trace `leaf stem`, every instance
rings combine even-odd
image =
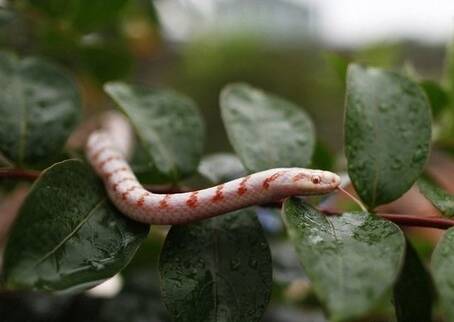
[[[33,181],[37,179],[39,177],[40,173],[39,171],[26,169],[14,168],[0,168],[0,179],[3,178],[24,179],[28,181]]]

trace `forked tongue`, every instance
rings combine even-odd
[[[346,195],[358,205],[362,210],[363,211],[367,212],[367,209],[361,201],[350,193],[341,187],[339,186],[338,185],[337,189],[344,193]]]

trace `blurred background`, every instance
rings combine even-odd
[[[96,1],[80,0],[76,1],[28,0],[8,1],[2,0],[0,15],[0,47],[26,55],[40,55],[59,62],[73,70],[83,90],[86,114],[104,108],[108,103],[100,90],[102,83],[111,80],[124,79],[151,86],[170,86],[195,99],[205,114],[208,130],[207,152],[220,151],[228,148],[219,115],[218,97],[221,88],[229,82],[243,81],[285,97],[299,104],[309,112],[317,125],[318,136],[324,145],[335,152],[341,148],[341,139],[345,70],[349,60],[397,70],[405,69],[423,79],[441,79],[446,45],[450,38],[454,23],[454,3],[448,0],[438,1],[436,5],[429,1],[374,1],[360,2],[352,0],[246,0],[130,0]]]
[[[437,147],[429,165],[448,191],[454,192],[454,186],[448,178],[454,169],[450,154],[453,150],[454,116],[451,95],[449,44],[454,31],[454,2],[450,0],[428,1],[424,0],[376,1],[335,0],[68,0],[0,0],[0,49],[27,55],[41,56],[66,67],[77,79],[83,98],[84,113],[87,118],[111,107],[112,103],[102,92],[102,83],[119,79],[148,86],[171,87],[191,97],[197,102],[205,117],[207,128],[206,153],[230,151],[219,113],[219,92],[229,82],[246,82],[299,104],[311,115],[316,127],[318,142],[315,163],[324,168],[343,169],[343,113],[346,66],[352,61],[398,71],[418,81],[430,96],[434,117],[434,139]],[[10,294],[2,294],[0,301],[0,322],[5,315],[8,321],[59,321],[64,316],[64,321],[166,321],[166,315],[160,303],[157,280],[144,273],[127,274],[145,263],[156,262],[162,237],[158,237],[143,248],[131,266],[124,274],[124,287],[119,295],[93,295],[89,298],[82,294],[76,298]],[[277,242],[272,245],[275,265],[275,277],[278,281],[273,297],[277,304],[270,309],[264,321],[325,321],[288,243]],[[396,212],[427,213],[430,206],[411,191],[401,201],[386,208]],[[439,232],[428,231],[416,238],[420,253],[427,257],[431,249],[431,243],[438,238]],[[264,224],[271,237],[280,233],[280,222],[270,215]],[[292,303],[315,304],[315,309],[300,311],[298,305],[287,307]],[[68,142],[76,146],[82,142],[77,135]]]

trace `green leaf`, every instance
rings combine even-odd
[[[259,223],[251,209],[246,209],[237,212],[188,225],[173,226],[168,235],[160,257],[160,269],[163,301],[176,322],[191,321],[206,322],[210,321],[249,322],[260,321],[261,317],[270,298],[272,278],[270,250]]]
[[[433,253],[431,266],[432,268],[432,275],[439,295],[440,303],[446,317],[446,321],[450,321],[454,320],[454,307],[452,304],[454,301],[454,228],[450,228],[445,233],[437,245]]]
[[[175,179],[159,171],[154,164],[153,160],[150,157],[147,150],[140,141],[135,143],[134,152],[130,161],[131,168],[138,179],[141,183],[146,184],[167,184],[172,183]]]
[[[328,216],[311,207],[301,199],[291,198],[284,202],[283,216],[291,240],[295,246],[306,273],[312,282],[317,295],[330,313],[332,321],[347,321],[362,316],[377,306],[386,294],[391,290],[399,272],[404,254],[405,240],[401,231],[397,226],[372,214],[359,212]]]
[[[90,42],[82,44],[79,48],[80,66],[90,73],[101,83],[122,78],[128,76],[133,66],[133,59],[126,43],[117,40],[115,41],[108,41],[103,39],[95,42]]]
[[[420,85],[423,89],[427,96],[431,106],[433,115],[438,116],[443,109],[448,106],[449,102],[449,96],[447,92],[437,83],[433,81],[429,80],[425,80],[421,82],[420,81]]]
[[[348,72],[346,102],[345,132],[346,152],[348,163],[348,173],[356,190],[363,201],[372,209],[379,205],[390,202],[398,198],[409,189],[420,175],[429,154],[431,135],[431,121],[430,108],[425,95],[419,86],[407,79],[397,74],[374,68],[364,68],[357,65],[350,65]]]
[[[121,10],[128,1],[126,0],[111,0],[107,1],[103,0],[67,0],[63,1],[57,0],[26,0],[30,5],[44,12],[50,17],[61,20],[79,30],[85,32],[102,27],[114,21],[118,16]]]
[[[447,217],[454,217],[454,196],[450,194],[441,188],[437,186],[431,182],[425,179],[419,179],[417,183],[418,187],[421,192],[432,204],[435,207],[441,212],[441,214]]]
[[[9,159],[20,166],[26,165],[31,166],[42,165],[57,155],[62,149],[69,135],[75,127],[80,115],[80,101],[78,92],[74,83],[65,73],[58,68],[44,61],[34,58],[26,58],[22,60],[11,54],[0,53],[0,86],[2,90],[0,97],[0,151]]]
[[[45,170],[33,186],[21,208],[5,250],[3,271],[5,286],[11,289],[70,290],[78,290],[92,287],[119,272],[129,261],[148,233],[149,226],[132,221],[115,209],[108,199],[102,183],[82,161],[69,160],[57,164]]]
[[[223,89],[220,100],[222,116],[230,142],[242,161],[246,168],[252,172],[278,167],[305,167],[310,163],[314,149],[315,139],[314,127],[308,115],[298,106],[279,97],[269,94],[245,84],[231,84]]]
[[[335,163],[334,156],[333,154],[326,145],[320,142],[317,142],[315,146],[314,152],[311,164],[311,168],[322,169],[329,170],[333,168]]]
[[[201,174],[215,184],[223,183],[246,175],[246,172],[243,165],[236,155],[227,153],[217,153],[204,157],[201,162],[198,170],[200,174]]]
[[[193,101],[187,97],[170,90],[155,90],[134,86],[118,82],[106,84],[104,88],[130,120],[142,145],[150,164],[154,165],[159,172],[176,180],[189,175],[195,172],[202,154],[204,137],[204,124],[197,107]]]
[[[394,289],[394,302],[397,319],[398,322],[427,322],[432,321],[432,313],[433,289],[431,277],[411,243],[407,239],[406,248],[406,253],[402,270],[396,283]]]

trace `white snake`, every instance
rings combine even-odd
[[[111,113],[104,118],[102,128],[94,132],[89,136],[86,147],[87,158],[96,172],[103,180],[108,193],[111,200],[120,211],[132,219],[145,223],[163,225],[181,224],[215,216],[252,205],[261,204],[277,201],[290,196],[299,195],[308,195],[329,193],[339,187],[340,177],[332,172],[300,168],[277,168],[256,173],[206,189],[186,193],[164,194],[152,193],[144,189],[133,173],[127,161],[131,150],[133,133],[128,122],[122,115]]]

